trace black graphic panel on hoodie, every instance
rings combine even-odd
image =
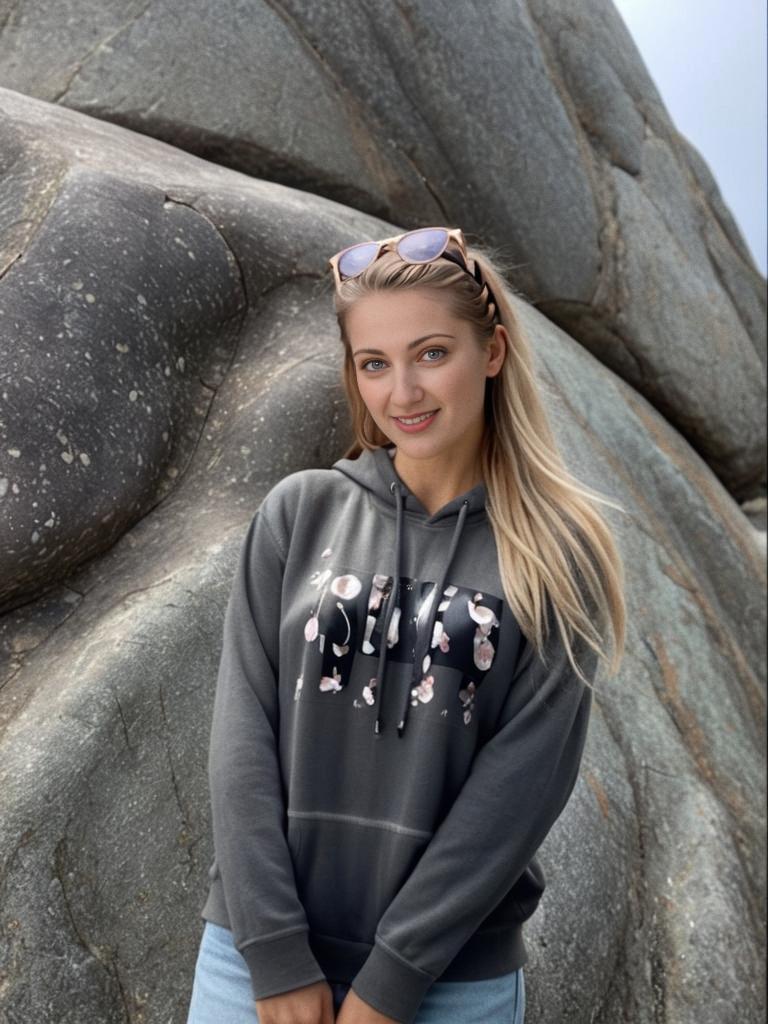
[[[356,656],[363,655],[377,660],[381,649],[386,606],[391,594],[393,578],[389,575],[340,570],[327,566],[310,576],[310,603],[303,635],[309,647],[294,695],[297,700],[332,698],[352,686],[355,706],[375,704],[377,681],[366,668],[361,677]],[[472,719],[477,692],[495,657],[503,601],[497,596],[447,583],[443,588],[428,649],[419,672],[414,666],[411,683],[411,707],[432,704],[436,713],[468,726]],[[421,651],[436,583],[400,577],[388,632],[388,663],[413,665],[417,649]]]

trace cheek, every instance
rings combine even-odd
[[[357,375],[357,384],[358,390],[362,399],[365,404],[371,411],[375,411],[377,403],[377,395],[381,388],[377,388],[375,381],[362,375]]]

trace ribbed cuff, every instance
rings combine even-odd
[[[367,959],[351,983],[356,994],[380,1012],[403,1024],[413,1024],[425,995],[435,980],[432,976],[410,965],[376,941]]]
[[[262,999],[296,989],[316,982],[325,980],[325,976],[310,948],[308,938],[308,930],[303,930],[269,941],[258,941],[248,944],[240,950],[250,973],[254,999]]]

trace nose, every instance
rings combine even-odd
[[[394,370],[392,382],[391,403],[396,415],[398,412],[405,413],[424,400],[424,390],[418,382],[418,371],[411,367],[402,367]]]

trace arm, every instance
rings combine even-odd
[[[497,731],[478,752],[463,787],[408,878],[379,921],[374,947],[353,982],[353,989],[367,1004],[405,1024],[412,1023],[427,990],[519,878],[567,803],[574,786],[587,733],[592,692],[574,673],[555,626],[546,654],[546,667],[529,642],[525,643],[499,718]],[[597,656],[589,647],[581,657],[576,643],[574,654],[588,680],[594,675]]]
[[[284,561],[261,509],[253,518],[240,551],[223,627],[223,645],[215,693],[208,764],[214,845],[235,944],[247,962],[256,1000],[302,987],[326,978],[309,947],[307,915],[298,897],[285,829],[285,811],[277,746],[278,726],[278,650],[281,587]]]

